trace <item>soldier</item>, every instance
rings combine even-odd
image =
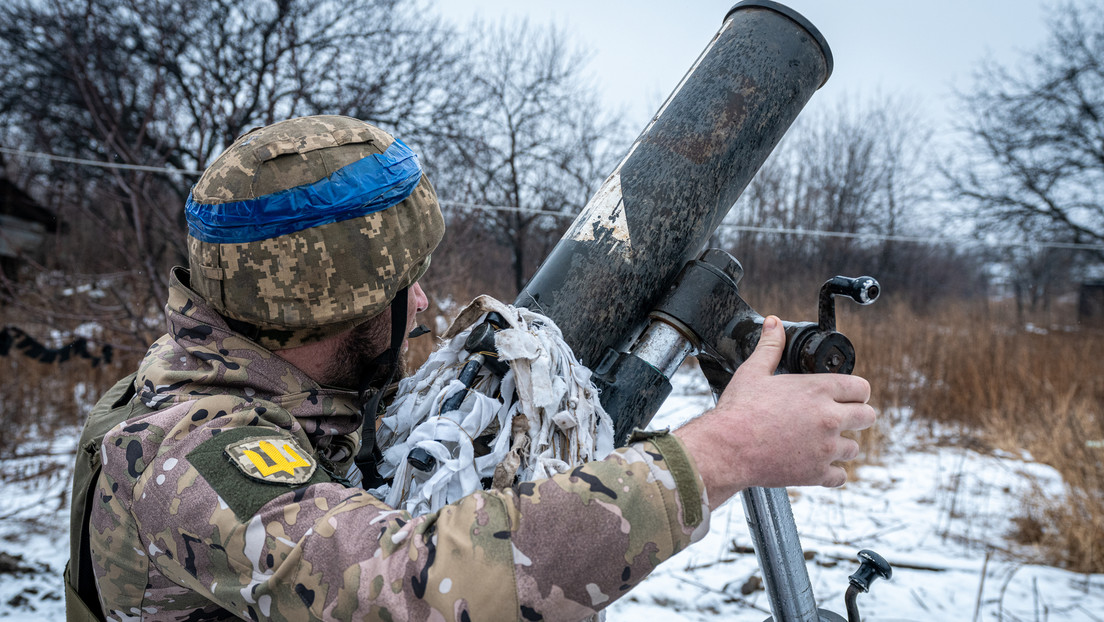
[[[620,598],[664,560],[707,533],[709,512],[745,486],[842,485],[846,475],[833,461],[853,459],[859,447],[839,432],[866,428],[874,422],[866,380],[847,376],[773,376],[785,338],[778,318],[767,318],[756,353],[741,367],[716,407],[672,434],[651,434],[573,472],[499,491],[477,492],[433,514],[414,517],[386,506],[354,483],[363,411],[375,417],[381,389],[394,378],[405,336],[427,301],[418,283],[445,229],[434,191],[411,150],[378,128],[348,117],[321,116],[288,120],[243,135],[207,169],[187,199],[189,269],[174,268],[167,307],[167,333],[151,346],[137,373],[119,382],[94,409],[82,438],[74,486],[72,559],[66,575],[69,619],[128,620],[579,620]]]

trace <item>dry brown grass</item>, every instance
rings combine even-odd
[[[0,357],[0,457],[12,456],[27,440],[47,438],[59,429],[82,423],[96,399],[120,377],[127,374],[135,361],[124,361],[93,367],[88,360],[77,359],[58,364],[45,364],[25,357],[19,352],[12,352],[6,357]]]
[[[1101,572],[1104,568],[1104,449],[1089,441],[1104,440],[1104,427],[1101,423],[1100,403],[1067,396],[1056,396],[1044,413],[1050,421],[1043,425],[1036,425],[1027,439],[1020,441],[1021,446],[1027,448],[1035,459],[1054,467],[1061,473],[1064,483],[1064,492],[1038,490],[1032,497],[1023,500],[1024,513],[1011,536],[1021,542],[1036,544],[1044,549],[1064,567],[1081,572]],[[998,434],[1007,429],[1005,420],[1000,420],[988,427]]]
[[[1054,467],[1063,477],[1065,488],[1061,493],[1038,491],[1023,502],[1024,514],[1016,519],[1013,539],[1042,547],[1047,557],[1074,571],[1104,572],[1104,332],[1072,328],[1024,329],[1001,307],[958,304],[933,317],[920,318],[905,307],[890,304],[860,318],[841,320],[841,329],[855,341],[859,360],[856,372],[869,379],[875,391],[871,402],[884,411],[905,406],[915,418],[954,424],[982,445],[1010,450],[1027,450],[1034,459]],[[877,444],[867,439],[867,447]]]

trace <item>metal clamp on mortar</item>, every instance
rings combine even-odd
[[[742,299],[737,288],[744,269],[734,257],[719,249],[710,249],[684,267],[673,286],[649,315],[650,323],[628,352],[609,351],[595,371],[603,405],[614,419],[616,443],[624,445],[633,429],[647,425],[671,390],[669,379],[688,355],[695,355],[716,396],[724,390],[736,369],[751,355],[761,335],[764,318]],[[764,574],[765,584],[778,620],[814,620],[834,622],[844,619],[837,614],[816,608],[786,489],[749,488],[742,493],[756,554]],[[824,283],[818,295],[818,322],[783,322],[787,339],[777,373],[851,373],[855,365],[855,349],[845,335],[836,331],[834,297],[845,296],[864,306],[875,301],[881,292],[877,280],[867,276],[855,278],[836,276]],[[857,608],[854,601],[857,591],[848,591],[847,610],[852,620],[857,622]],[[890,576],[887,569],[880,576]]]

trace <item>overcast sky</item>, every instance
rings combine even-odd
[[[820,30],[832,49],[835,67],[831,79],[812,100],[809,107],[830,105],[835,99],[891,95],[915,102],[937,127],[948,124],[952,87],[969,85],[971,73],[988,54],[1005,64],[1015,63],[1046,39],[1046,9],[1054,3],[1032,0],[787,0],[782,3],[800,12]],[[623,107],[633,128],[642,128],[719,28],[722,19],[736,0],[685,0],[678,2],[651,0],[441,0],[440,11],[448,18],[463,25],[476,15],[492,22],[504,17],[528,17],[532,24],[554,23],[568,29],[574,41],[593,52],[589,68],[601,81],[604,99],[613,107]]]

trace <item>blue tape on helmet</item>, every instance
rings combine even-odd
[[[401,202],[413,192],[420,180],[422,169],[417,157],[406,145],[397,139],[382,153],[367,157],[339,169],[329,176],[316,182],[248,200],[214,204],[198,203],[189,195],[185,207],[190,236],[209,243],[244,243],[267,239],[384,210]]]

